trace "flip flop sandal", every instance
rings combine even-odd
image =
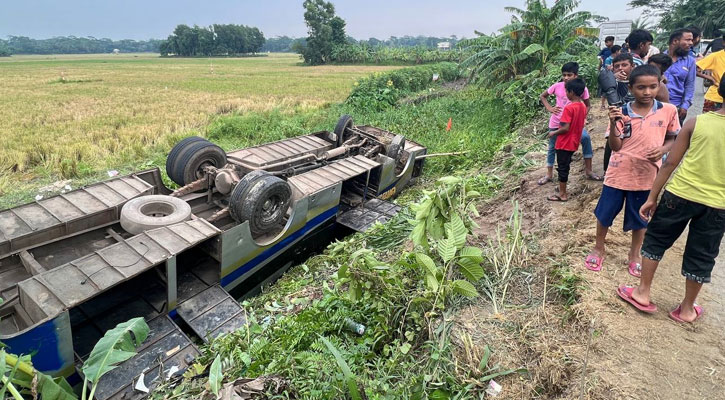
[[[675,321],[682,323],[693,323],[701,317],[704,312],[704,308],[702,306],[695,304],[694,309],[696,313],[696,318],[692,321],[687,321],[683,320],[680,316],[681,310],[681,305],[679,305],[673,310],[669,313],[669,317]]]
[[[569,200],[567,199],[563,199],[558,195],[553,195],[549,197],[547,197],[548,202],[549,201],[556,202],[566,202]]]
[[[598,181],[603,181],[604,179],[603,177],[595,174],[591,175],[587,175],[587,180]]]
[[[591,253],[586,257],[585,262],[585,267],[590,270],[596,272],[601,271],[602,267],[603,259],[599,256],[593,253]]]
[[[548,177],[543,177],[538,180],[537,183],[540,186],[544,185],[547,183],[553,182],[553,179]]]
[[[628,270],[630,275],[631,275],[638,278],[641,277],[641,273],[642,267],[640,263],[632,262],[631,263],[630,261]]]
[[[644,305],[638,302],[632,297],[632,293],[635,288],[631,286],[623,285],[617,288],[617,292],[618,296],[640,311],[645,313],[652,314],[656,312],[657,308],[655,304],[651,302],[649,305]]]

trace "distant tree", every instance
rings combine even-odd
[[[174,55],[187,57],[228,55],[254,53],[259,52],[265,42],[264,35],[258,28],[231,24],[215,24],[209,27],[189,26],[181,24],[177,26],[167,40],[159,44],[159,48],[162,55]]]
[[[305,46],[299,49],[306,63],[314,65],[329,62],[333,49],[336,44],[343,44],[346,42],[345,37],[345,21],[335,15],[334,4],[323,0],[304,0],[303,5],[305,10],[304,17],[308,30],[308,35]]]
[[[8,47],[5,42],[6,41],[0,40],[0,57],[7,57],[11,55],[10,49]]]
[[[646,15],[655,17],[659,19],[658,28],[665,32],[670,32],[674,30],[692,25],[698,26],[702,30],[705,37],[713,37],[715,30],[725,28],[725,1],[721,0],[630,0],[629,6],[634,7],[644,7]]]
[[[118,49],[122,52],[126,53],[141,52],[158,52],[160,47],[161,41],[152,39],[145,41],[137,41],[128,39],[115,41],[107,38],[98,39],[94,37],[77,37],[73,36],[63,37],[57,37],[46,39],[33,39],[22,36],[10,36],[5,43],[10,53],[15,54],[79,54],[102,53],[109,53],[114,49]]]

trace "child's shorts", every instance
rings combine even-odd
[[[649,224],[641,252],[643,257],[658,261],[662,259],[664,254],[680,236],[689,223],[689,230],[682,265],[682,275],[687,279],[701,283],[706,283],[710,282],[711,273],[717,257],[725,229],[725,210],[720,210],[687,200],[665,191],[652,219]]]
[[[646,201],[649,195],[649,191],[627,191],[614,188],[604,185],[597,205],[594,211],[595,216],[602,225],[606,227],[611,227],[614,220],[624,206],[625,211],[623,228],[625,232],[632,230],[638,230],[647,228],[647,221],[641,218],[639,212],[640,208]]]

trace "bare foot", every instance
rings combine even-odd
[[[553,181],[553,177],[551,176],[546,175],[538,180],[537,184],[539,185],[543,185],[545,184]]]
[[[695,307],[689,307],[685,308],[680,305],[680,311],[679,316],[683,321],[688,322],[692,322],[697,318],[697,314],[694,308]]]
[[[650,297],[649,293],[643,294],[645,293],[641,293],[641,289],[638,285],[632,292],[632,298],[633,298],[640,304],[646,306],[650,304]]]

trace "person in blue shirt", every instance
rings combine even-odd
[[[607,36],[605,39],[604,44],[605,42],[605,48],[603,48],[600,52],[598,56],[600,61],[599,66],[601,68],[605,61],[612,53],[611,49],[614,44],[614,40],[615,40],[614,36]]]
[[[669,47],[666,53],[672,58],[673,64],[666,70],[665,75],[671,104],[675,105],[678,109],[678,115],[681,122],[687,117],[688,110],[691,105],[694,94],[697,68],[695,62],[695,58],[689,55],[693,41],[693,35],[691,31],[687,29],[677,29],[669,36]]]

